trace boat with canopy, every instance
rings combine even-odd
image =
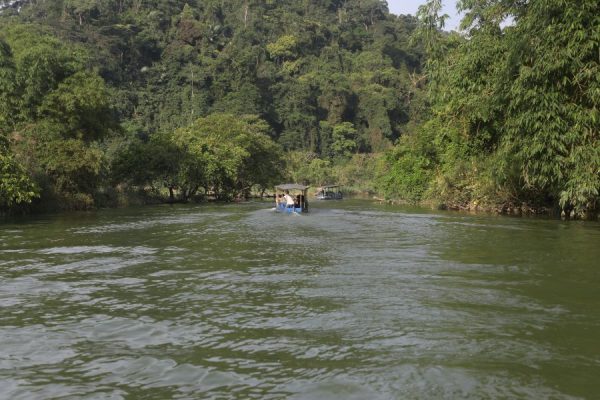
[[[343,199],[343,196],[340,185],[324,185],[316,189],[317,191],[315,195],[316,199],[321,200],[339,200]]]
[[[276,211],[290,213],[308,212],[308,198],[307,193],[309,186],[292,183],[282,184],[275,186],[275,191]]]

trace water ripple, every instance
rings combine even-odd
[[[600,255],[597,244],[600,230],[578,225],[556,226],[559,222],[416,212],[351,201],[315,204],[308,215],[294,217],[276,214],[261,204],[195,207],[147,208],[136,211],[108,210],[89,216],[48,220],[0,230],[0,398],[91,398],[316,399],[593,398],[600,388],[595,377],[600,373],[598,273],[592,266]]]

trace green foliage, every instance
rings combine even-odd
[[[387,198],[392,199],[401,199],[411,202],[418,202],[424,200],[427,195],[431,185],[439,155],[433,140],[440,126],[430,123],[425,125],[418,131],[412,134],[403,136],[396,147],[387,151],[378,161],[377,168],[377,190]]]
[[[379,182],[379,189],[383,191],[387,197],[394,198],[400,198],[412,202],[417,202],[421,201],[431,177],[430,166],[430,161],[424,157],[410,152],[403,152],[398,149],[395,152],[391,153],[385,158],[385,162],[392,165],[391,169],[386,170]]]
[[[297,41],[295,36],[291,35],[283,35],[277,39],[274,43],[267,44],[266,48],[272,58],[279,60],[289,59],[295,57],[295,49],[297,45]]]
[[[5,213],[10,211],[19,205],[31,203],[31,201],[39,196],[39,189],[35,183],[30,178],[23,167],[16,161],[12,155],[4,153],[4,151],[0,151],[0,213]]]
[[[111,131],[117,129],[112,117],[109,92],[102,79],[96,74],[86,71],[80,71],[67,78],[62,82],[50,93],[46,96],[38,111],[38,115],[61,124],[74,135],[88,141],[100,139]]]
[[[560,0],[461,0],[458,5],[464,13],[464,34],[445,33],[441,0],[429,0],[419,9],[418,18],[390,16],[383,0],[314,1],[190,0],[112,1],[68,0],[60,1],[23,1],[0,15],[0,142],[7,165],[48,186],[50,191],[89,207],[95,191],[112,182],[156,190],[166,189],[186,200],[204,190],[227,199],[244,193],[252,186],[268,187],[281,177],[281,148],[291,151],[288,170],[294,180],[315,184],[335,180],[354,185],[378,173],[377,186],[387,197],[399,197],[415,202],[432,196],[455,207],[486,203],[509,207],[523,202],[591,215],[597,210],[600,187],[600,161],[598,137],[600,6],[597,1],[568,2]],[[108,155],[107,143],[124,143],[123,148]],[[118,122],[128,130],[127,137],[115,138],[123,134]],[[380,158],[367,153],[384,152]]]
[[[14,87],[13,91],[18,108],[16,117],[20,120],[29,120],[36,117],[37,110],[46,95],[53,90],[66,78],[78,71],[84,69],[84,64],[86,60],[85,52],[77,46],[69,46],[64,44],[42,27],[25,24],[7,25],[0,33],[9,47],[12,58],[11,62],[14,66]]]
[[[353,154],[351,158],[344,162],[334,165],[333,170],[333,177],[330,178],[329,182],[334,182],[343,186],[344,190],[355,192],[370,193],[376,193],[380,190],[377,186],[377,166],[382,154]]]
[[[51,194],[59,200],[61,206],[68,208],[87,208],[93,206],[93,195],[98,188],[105,171],[104,155],[99,142],[118,130],[112,109],[109,91],[102,78],[85,67],[89,56],[81,47],[62,43],[41,26],[14,24],[0,29],[0,37],[5,38],[0,43],[0,87],[7,89],[2,95],[6,100],[0,110],[0,131],[6,148],[23,166],[37,181],[31,185],[44,186],[43,196]],[[25,179],[15,180],[15,191],[22,192]],[[33,192],[25,189],[25,193]]]
[[[343,122],[333,127],[331,148],[333,155],[345,158],[349,158],[357,149],[356,136],[356,130],[351,122]]]
[[[521,176],[525,187],[543,191],[559,202],[562,208],[574,208],[577,213],[596,210],[600,186],[600,166],[598,129],[600,118],[600,64],[599,55],[600,32],[595,28],[600,22],[600,5],[593,1],[583,1],[577,4],[554,1],[546,1],[541,4],[532,4],[522,16],[510,36],[516,44],[511,55],[512,59],[518,62],[518,68],[513,69],[513,79],[509,87],[511,100],[509,105],[506,132],[502,145],[507,151],[514,152],[516,160],[521,166]],[[556,18],[559,13],[565,17]]]
[[[64,4],[65,12],[74,15],[79,20],[79,25],[83,25],[85,21],[90,18],[93,13],[98,10],[98,2],[94,0],[64,0]]]
[[[97,146],[89,146],[80,139],[66,139],[64,140],[56,140],[48,142],[40,152],[39,160],[43,167],[45,172],[51,179],[58,194],[63,195],[69,195],[79,193],[89,195],[93,192],[98,185],[100,176],[103,166],[103,153]]]
[[[144,142],[136,138],[118,150],[111,164],[111,176],[114,184],[124,183],[141,188],[149,187],[155,192],[163,188],[168,189],[173,201],[174,190],[179,187],[179,177],[181,161],[183,154],[169,139],[157,134],[151,141]]]
[[[53,65],[66,65],[64,48],[73,51],[72,42],[83,43],[76,48],[89,50],[86,58],[80,54],[75,58],[85,65],[93,64],[111,88],[112,105],[122,120],[134,120],[144,136],[174,130],[212,113],[257,114],[270,124],[272,137],[287,149],[305,150],[325,154],[329,138],[320,139],[319,121],[327,121],[332,126],[345,121],[353,123],[357,133],[355,137],[357,151],[364,152],[386,148],[400,136],[410,110],[408,73],[420,69],[419,50],[409,44],[408,38],[415,25],[415,20],[408,17],[397,18],[389,14],[385,2],[378,0],[350,0],[342,2],[290,2],[163,0],[120,2],[106,1],[70,0],[62,2],[29,2],[23,7],[17,20],[34,22],[38,27],[30,30],[44,35],[44,40],[25,41],[33,57],[48,61],[26,72],[33,87],[23,88],[27,93],[22,110],[38,109],[36,88],[43,93],[55,89],[60,82],[82,69],[82,64],[72,64],[68,71],[51,69]],[[32,37],[21,28],[8,28],[13,43],[18,36]],[[47,76],[46,88],[41,86],[40,76]],[[37,116],[27,115],[21,119],[26,120]]]
[[[297,182],[302,183],[316,187],[328,184],[334,183],[342,185],[345,190],[353,192],[375,192],[377,189],[375,184],[377,172],[377,165],[381,156],[374,154],[354,154],[348,159],[337,159],[334,161],[328,158],[319,157],[317,154],[309,152],[294,151],[288,153],[286,172],[286,180],[292,182]]]
[[[433,117],[417,132],[432,143],[435,155],[419,140],[403,138],[387,160],[390,166],[381,173],[383,187],[389,195],[412,199],[430,196],[456,207],[467,207],[471,204],[499,204],[500,209],[528,203],[539,206],[556,206],[579,215],[592,215],[597,208],[600,189],[600,165],[598,135],[600,79],[598,53],[599,31],[592,28],[600,23],[600,5],[593,0],[576,3],[553,0],[531,2],[464,0],[458,3],[465,15],[462,25],[468,32],[468,37],[442,33],[443,17],[439,16],[441,1],[429,1],[419,12],[421,23],[417,33],[427,52],[426,74]],[[514,21],[503,29],[502,24],[509,17]]]
[[[313,86],[307,82],[295,80],[290,80],[281,83],[274,87],[276,91],[277,97],[281,99],[275,104],[275,111],[278,117],[276,122],[284,128],[279,138],[279,142],[288,150],[299,149],[308,149],[315,152],[320,145],[319,141],[317,123],[317,112],[318,106],[315,99],[316,94]]]
[[[250,115],[240,117],[230,114],[214,114],[199,119],[189,126],[175,131],[172,136],[172,140],[184,154],[181,163],[181,185],[184,189],[185,197],[191,196],[201,187],[214,193],[217,197],[227,199],[240,195],[249,193],[253,186],[270,187],[280,179],[283,168],[282,149],[268,137],[269,128],[265,121]]]
[[[331,182],[332,178],[332,163],[328,160],[319,158],[315,153],[298,151],[288,153],[287,172],[287,176],[286,177],[289,181],[303,183],[308,185],[319,186]]]
[[[16,67],[15,67],[11,49],[8,44],[0,39],[0,136],[3,128],[6,131],[10,129],[14,122],[15,115],[17,112],[17,105],[16,96],[17,92],[16,79]]]

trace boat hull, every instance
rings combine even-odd
[[[343,198],[342,194],[340,193],[333,193],[331,194],[325,194],[317,195],[315,198],[318,200],[342,200]]]
[[[281,203],[276,206],[275,210],[278,212],[291,214],[292,213],[300,213],[303,211],[301,207],[291,207],[286,206],[286,204]]]

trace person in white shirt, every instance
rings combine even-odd
[[[295,202],[294,201],[293,197],[291,196],[290,195],[288,190],[286,190],[284,196],[286,203],[286,207],[294,207]]]

